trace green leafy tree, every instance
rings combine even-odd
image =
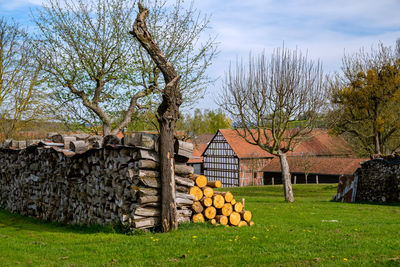
[[[177,128],[180,130],[184,130],[191,135],[206,134],[213,134],[219,129],[231,128],[232,124],[231,120],[225,115],[221,109],[213,110],[206,110],[202,112],[200,109],[196,109],[193,114],[194,115],[188,114],[186,116],[182,116],[181,120],[178,123]]]
[[[396,50],[390,47],[386,47],[380,44],[379,48],[368,53],[363,50],[351,56],[345,56],[343,63],[343,75],[337,76],[332,84],[332,101],[334,108],[329,117],[332,121],[334,126],[333,128],[335,133],[345,133],[356,140],[362,147],[361,153],[375,154],[390,153],[400,147],[398,137],[400,133],[400,58],[396,54]]]
[[[40,47],[37,59],[44,71],[49,77],[49,88],[53,88],[53,96],[56,114],[64,114],[61,118],[68,123],[77,122],[84,127],[88,126],[95,127],[101,124],[103,134],[115,134],[124,129],[141,109],[157,106],[161,101],[160,95],[165,83],[158,67],[144,49],[129,33],[134,21],[136,0],[46,0],[35,21],[40,31],[37,37]],[[144,1],[150,12],[147,22],[153,38],[158,44],[168,60],[175,66],[181,78],[181,90],[187,105],[199,99],[206,85],[211,81],[205,72],[217,51],[214,37],[202,38],[209,22],[208,17],[203,16],[191,5],[183,5],[183,0],[178,0],[170,6],[165,0]]]

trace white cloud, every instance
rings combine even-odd
[[[13,1],[7,0],[0,0],[0,8],[6,10],[15,10],[20,8],[24,8],[28,7],[37,6],[41,5],[42,1],[43,0],[11,0]]]

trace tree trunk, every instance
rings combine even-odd
[[[294,198],[293,193],[291,180],[290,175],[289,165],[287,159],[286,153],[279,153],[279,155],[282,173],[282,183],[283,181],[285,200],[288,202],[294,202]]]
[[[111,134],[111,126],[105,123],[103,123],[103,137],[104,137]]]
[[[380,139],[380,135],[378,131],[376,129],[375,131],[374,137],[375,149],[375,154],[379,155],[381,154]]]
[[[162,205],[161,220],[162,230],[166,232],[177,229],[178,225],[175,198],[174,160],[174,134],[176,123],[179,117],[179,107],[182,102],[182,96],[179,89],[179,82],[180,78],[172,65],[166,58],[158,46],[154,41],[147,28],[145,21],[148,15],[149,11],[138,2],[139,12],[133,26],[133,31],[130,32],[142,45],[163,74],[165,83],[166,84],[162,95],[162,102],[158,109],[158,120],[160,128],[160,168],[162,192]]]

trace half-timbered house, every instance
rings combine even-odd
[[[203,163],[204,175],[210,180],[220,180],[224,187],[242,186],[249,185],[263,185],[263,175],[261,168],[267,164],[274,156],[257,146],[248,143],[235,132],[235,130],[227,129],[219,129],[202,154],[203,158]]]

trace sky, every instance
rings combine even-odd
[[[219,106],[214,102],[221,90],[223,77],[228,68],[230,63],[242,58],[246,61],[250,52],[254,55],[263,52],[270,55],[274,48],[282,47],[283,42],[286,48],[293,49],[297,48],[304,52],[308,52],[309,57],[314,60],[321,59],[325,73],[340,71],[341,61],[344,53],[351,54],[357,51],[362,47],[369,49],[381,42],[385,45],[393,45],[400,36],[400,0],[238,0],[194,0],[195,7],[203,14],[210,14],[210,34],[216,34],[220,52],[208,72],[211,77],[218,80],[208,87],[204,98],[196,107],[203,109],[215,109]],[[42,0],[0,0],[0,15],[9,18],[13,17],[19,23],[29,26],[30,9],[40,6]]]

